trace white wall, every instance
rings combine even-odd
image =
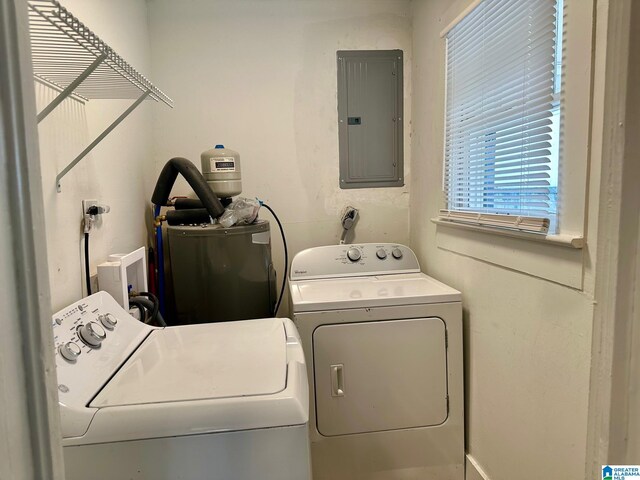
[[[91,233],[90,254],[92,274],[96,273],[95,265],[104,261],[109,253],[127,252],[146,244],[146,228],[142,220],[155,177],[152,158],[150,134],[151,130],[150,115],[164,106],[145,102],[109,135],[62,180],[62,193],[56,193],[55,176],[105,128],[131,104],[132,100],[93,100],[84,105],[69,98],[39,124],[42,177],[46,210],[46,221],[52,303],[54,311],[82,297],[84,281],[82,257],[81,199],[95,199],[111,206],[111,213],[105,215],[101,226]],[[146,3],[142,0],[65,0],[64,5],[118,52],[127,61],[142,73],[149,77],[149,47]],[[50,89],[36,83],[38,110],[42,109],[56,94]]]
[[[430,220],[443,205],[441,182],[442,178],[445,74],[445,42],[439,35],[441,30],[469,4],[469,0],[414,0],[413,5],[413,107],[411,204],[410,208],[411,246],[415,249],[426,272],[463,291],[466,377],[467,450],[472,459],[490,480],[537,480],[541,478],[562,478],[578,480],[584,478],[593,306],[592,294],[438,247],[438,228]],[[513,239],[506,256],[519,256],[527,253],[527,241]],[[588,234],[582,272],[586,279],[593,268],[587,262],[589,249],[595,248]],[[467,478],[481,478],[474,469]]]
[[[350,204],[360,209],[361,218],[356,227],[356,241],[408,242],[408,188],[341,190],[338,185],[337,81],[336,51],[342,49],[400,49],[404,50],[405,108],[405,179],[409,180],[411,97],[411,27],[408,0],[327,0],[245,0],[191,1],[151,0],[149,4],[153,77],[175,101],[175,109],[154,113],[154,152],[157,172],[172,156],[184,156],[200,166],[200,153],[219,142],[241,154],[243,178],[243,196],[261,198],[271,205],[283,221],[291,256],[304,248],[338,242],[341,231],[339,215],[343,207]],[[281,278],[282,255],[277,227],[272,224],[274,262]],[[190,190],[183,183],[173,191],[184,194]]]

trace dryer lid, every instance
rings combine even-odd
[[[359,308],[456,302],[461,301],[461,294],[456,290],[422,273],[413,274],[397,274],[391,275],[300,281],[290,283],[291,296],[294,312],[304,312],[350,308]]]
[[[172,327],[152,332],[90,404],[91,407],[104,407],[236,397],[243,397],[274,394],[283,390],[286,385],[287,363],[285,329],[281,319],[263,319],[256,320]]]

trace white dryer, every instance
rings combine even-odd
[[[415,254],[406,246],[394,244],[359,244],[318,247],[302,251],[292,261],[290,280],[291,307],[306,356],[311,395],[310,410],[310,429],[313,475],[314,480],[436,480],[463,480],[464,474],[463,354],[461,293],[422,273]]]
[[[308,386],[303,353],[295,326],[289,319],[268,319],[160,328],[150,327],[134,319],[107,293],[99,292],[60,311],[53,316],[57,373],[67,480],[176,480],[284,480],[310,480],[308,434]]]

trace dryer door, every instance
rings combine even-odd
[[[437,425],[443,423],[448,415],[447,394],[446,327],[441,318],[428,318],[357,323],[319,326],[313,333],[313,342],[317,429],[323,436],[333,436]]]

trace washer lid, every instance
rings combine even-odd
[[[302,312],[351,308],[358,308],[455,302],[461,301],[461,293],[422,273],[415,274],[401,274],[347,278],[338,278],[323,280],[314,280],[290,282],[291,295],[294,312]]]
[[[103,407],[235,397],[242,397],[273,394],[282,391],[286,385],[287,362],[285,325],[279,318],[171,327],[152,332],[90,404],[91,407]]]

